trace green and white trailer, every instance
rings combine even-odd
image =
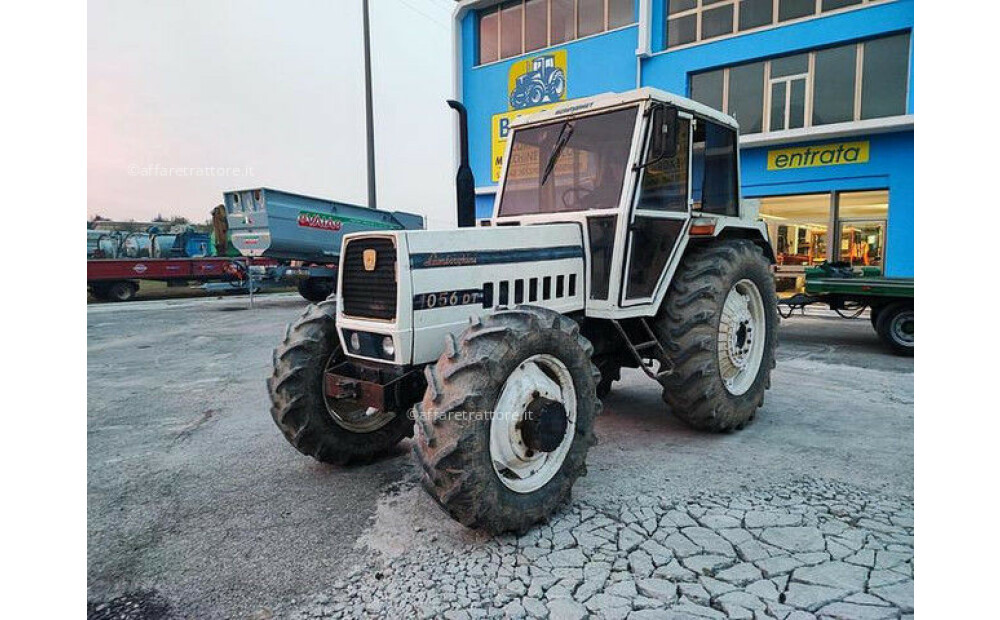
[[[779,301],[779,307],[785,307],[781,314],[787,319],[796,310],[812,304],[825,304],[844,318],[857,318],[869,307],[872,325],[882,342],[898,355],[912,356],[914,349],[914,282],[912,278],[896,278],[884,276],[878,267],[853,268],[847,263],[825,263],[805,270],[805,292]]]

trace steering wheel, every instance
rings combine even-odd
[[[561,200],[564,206],[568,208],[572,208],[583,199],[591,194],[595,190],[581,187],[570,187],[562,193]],[[571,194],[578,197],[574,199],[572,204],[567,201],[567,197]]]

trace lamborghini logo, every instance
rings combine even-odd
[[[363,253],[363,264],[365,271],[373,271],[376,265],[377,255],[376,251],[373,249],[365,249]]]

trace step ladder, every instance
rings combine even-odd
[[[645,318],[636,319],[645,333],[643,337],[649,339],[637,344],[632,341],[627,332],[618,320],[612,318],[611,320],[641,368],[649,377],[655,380],[673,374],[674,366],[665,349]],[[659,362],[659,371],[654,366],[653,361]]]

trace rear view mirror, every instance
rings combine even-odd
[[[640,169],[663,160],[675,158],[677,150],[677,109],[660,104],[655,104],[652,111],[650,130],[649,146],[645,160],[642,164],[636,164],[635,168]]]
[[[653,117],[650,155],[652,160],[658,160],[674,157],[677,147],[677,117],[678,113],[676,108],[659,105],[654,109]]]

